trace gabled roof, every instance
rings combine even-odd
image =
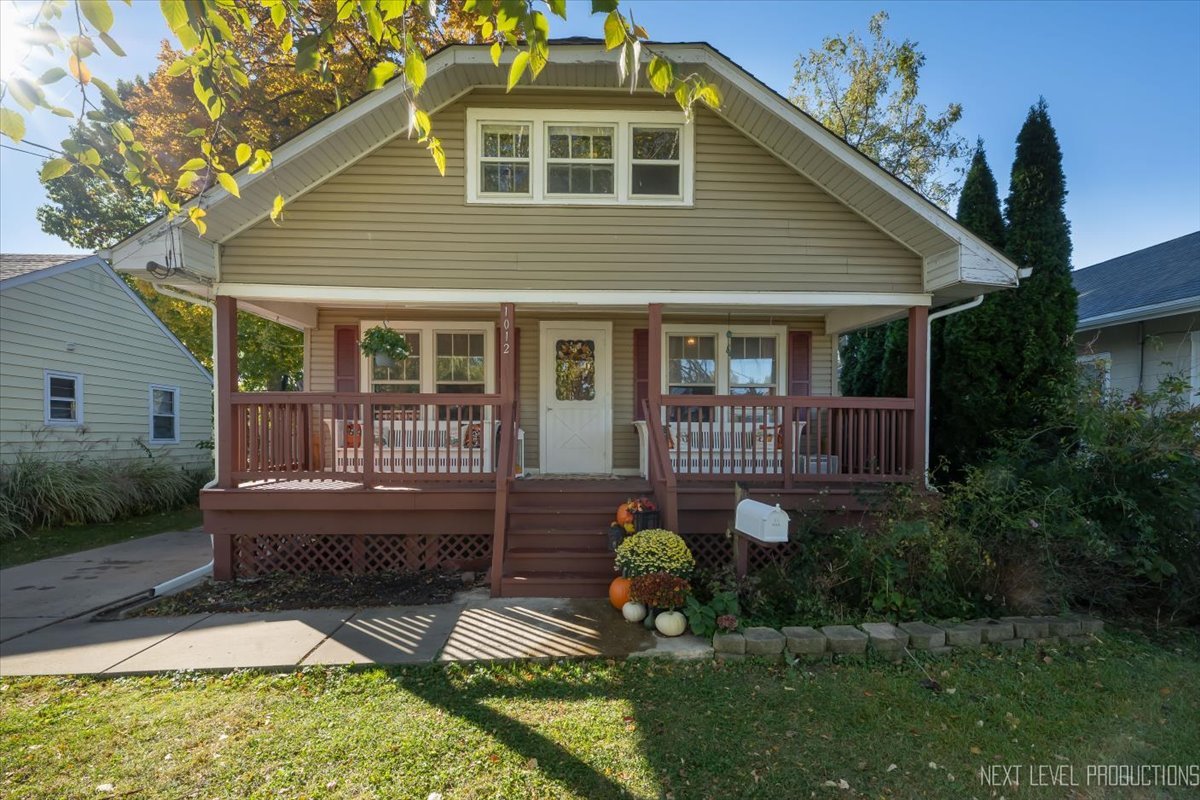
[[[1018,267],[937,207],[706,43],[661,43],[654,48],[673,59],[682,71],[702,73],[720,89],[724,103],[715,113],[924,260],[926,290],[943,302],[1018,284]],[[238,173],[241,203],[218,187],[196,201],[206,206],[208,231],[203,240],[190,230],[161,219],[113,248],[112,259],[119,269],[138,271],[149,261],[162,261],[167,241],[179,265],[209,278],[218,278],[216,245],[265,219],[276,192],[290,199],[310,190],[397,136],[404,136],[409,122],[403,79],[398,77],[380,90],[364,96],[276,148],[271,169],[257,175]],[[503,88],[510,53],[498,68],[492,65],[486,45],[452,45],[430,56],[421,97],[437,128],[437,111],[476,88]],[[565,40],[552,43],[550,63],[532,85],[536,87],[619,90],[615,57],[596,40]]]
[[[1148,319],[1200,310],[1200,230],[1181,237],[1072,272],[1073,282],[1079,294],[1079,329],[1099,327],[1103,325]]]
[[[0,253],[0,281],[51,268],[81,258],[80,254],[30,254]]]
[[[76,254],[66,255],[0,254],[0,291],[10,291],[15,288],[69,272],[95,266],[117,285],[142,313],[148,317],[166,338],[170,340],[199,371],[211,382],[213,376],[192,354],[138,295],[112,268],[104,259],[97,255],[80,256]]]

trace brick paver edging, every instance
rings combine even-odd
[[[960,622],[927,623],[923,622],[907,622],[896,625],[884,622],[866,622],[858,626],[834,625],[818,629],[810,627],[786,627],[779,630],[766,627],[751,627],[737,633],[717,633],[713,639],[714,656],[719,660],[739,659],[750,656],[782,659],[785,654],[799,661],[818,662],[839,658],[864,656],[869,652],[886,660],[901,661],[906,650],[929,655],[945,655],[957,649],[979,649],[986,645],[1001,649],[1016,649],[1024,647],[1074,646],[1092,643],[1103,629],[1103,622],[1096,618],[1078,615],[984,618]]]

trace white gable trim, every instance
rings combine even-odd
[[[840,165],[863,179],[932,228],[937,235],[944,237],[937,252],[923,252],[880,225],[876,218],[821,181],[731,120],[721,109],[715,112],[724,120],[811,181],[910,250],[930,261],[959,246],[958,265],[953,282],[1005,287],[1018,285],[1017,266],[941,210],[723,55],[707,44],[664,44],[657,47],[681,63],[698,64],[711,70],[719,79],[733,85],[758,107],[800,132]],[[400,76],[377,91],[367,95],[296,136],[275,150],[273,170],[251,177],[244,168],[236,174],[243,194],[267,175],[302,156],[341,129],[401,98],[406,86]],[[487,51],[480,46],[454,45],[435,53],[428,61],[428,86],[437,76],[456,65],[493,68]],[[559,44],[552,46],[552,64],[609,64],[613,57],[598,44]],[[289,201],[302,196],[405,132],[401,129],[362,148],[357,155],[289,195]],[[160,234],[163,227],[170,224],[166,219],[157,221],[114,248],[115,261],[122,266],[131,249]],[[270,217],[264,206],[261,211],[241,218],[225,232],[215,227],[212,213],[209,221],[217,241],[224,242]],[[476,81],[428,109],[431,115],[474,89],[499,87],[504,65],[512,60],[507,53],[494,81]],[[188,205],[202,204],[211,210],[232,200],[231,195],[218,187]],[[560,90],[567,87],[545,86]]]

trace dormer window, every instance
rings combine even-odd
[[[686,206],[692,204],[694,126],[684,124],[681,111],[595,111],[468,108],[466,168],[467,202],[474,203],[570,205],[667,205]]]

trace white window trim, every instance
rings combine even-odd
[[[179,387],[159,384],[150,384],[148,390],[148,402],[149,442],[153,444],[178,444],[180,440],[181,414],[180,412],[181,392]],[[154,401],[154,394],[155,390],[172,392],[174,397],[173,409],[174,425],[174,436],[170,438],[156,438],[154,432],[154,417],[159,415],[155,414]]]
[[[1200,331],[1194,331],[1190,333],[1190,346],[1191,350],[1190,359],[1190,384],[1192,393],[1190,398],[1192,406],[1200,406]]]
[[[460,332],[482,333],[484,337],[485,381],[484,393],[495,393],[495,332],[496,326],[494,322],[473,322],[401,321],[388,320],[385,325],[400,332],[416,332],[421,336],[420,394],[436,394],[436,334]],[[360,387],[362,392],[371,392],[372,378],[372,360],[365,356],[361,356],[360,373]],[[385,324],[383,321],[360,321],[360,337],[367,329]]]
[[[660,385],[664,392],[668,392],[669,362],[669,337],[685,335],[704,336],[715,336],[716,342],[717,382],[715,392],[717,396],[729,395],[729,361],[726,331],[735,336],[775,337],[776,341],[776,395],[786,395],[787,326],[755,326],[751,325],[717,326],[702,324],[673,323],[663,325],[661,381]]]
[[[82,374],[51,370],[44,370],[44,425],[52,427],[79,427],[83,425],[84,415],[84,379]],[[51,378],[66,378],[74,380],[76,417],[72,420],[51,419],[50,386]]]
[[[1111,391],[1112,370],[1113,362],[1110,352],[1099,352],[1097,353],[1086,354],[1077,356],[1076,363],[1080,365],[1093,363],[1099,361],[1104,362],[1105,368],[1103,371],[1102,390],[1106,392]]]
[[[469,108],[467,114],[465,180],[467,203],[475,204],[576,206],[597,205],[664,206],[691,207],[694,201],[694,150],[695,126],[686,122],[682,111],[578,110],[562,109]],[[546,174],[547,130],[550,125],[609,125],[617,128],[614,144],[614,195],[595,196],[573,195],[551,195],[546,190]],[[530,126],[530,194],[506,194],[484,193],[479,190],[481,127],[488,123],[505,124],[526,124]],[[630,191],[632,180],[632,129],[636,126],[663,127],[680,127],[680,196],[631,195]]]

